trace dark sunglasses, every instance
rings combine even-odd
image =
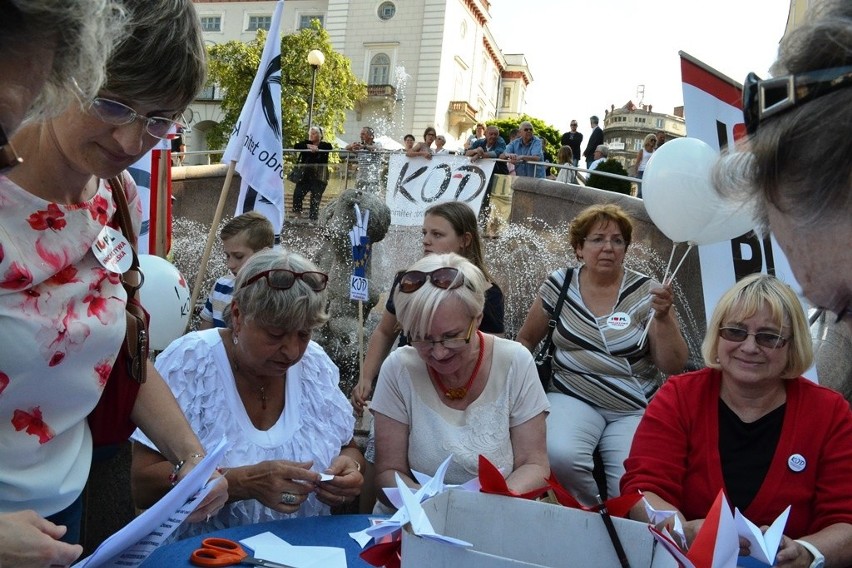
[[[239,288],[242,289],[261,279],[265,279],[268,287],[278,290],[287,290],[293,287],[297,279],[304,281],[314,292],[321,292],[326,288],[328,281],[328,275],[324,273],[315,271],[305,272],[296,272],[286,269],[271,269],[259,273],[251,277],[243,283]]]
[[[813,100],[838,88],[852,85],[852,66],[846,66],[826,69],[762,80],[754,73],[748,73],[743,86],[743,113],[747,134],[752,135],[757,131],[760,122],[800,104]]]
[[[723,327],[719,329],[719,335],[725,340],[738,343],[744,342],[748,336],[753,335],[758,346],[771,349],[778,349],[784,347],[789,339],[777,334],[768,332],[763,332],[751,333],[744,329],[731,327]]]
[[[1,124],[0,126],[0,172],[6,171],[19,164],[23,161],[17,154],[14,148],[9,141],[6,133]]]
[[[401,276],[398,287],[399,291],[405,293],[412,293],[419,289],[429,280],[435,286],[442,289],[454,289],[460,287],[464,284],[464,279],[456,268],[448,267],[443,267],[430,272],[414,271],[407,271]]]

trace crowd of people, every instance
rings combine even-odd
[[[476,215],[464,202],[446,202],[428,208],[423,218],[423,258],[397,272],[350,403],[340,389],[338,368],[312,336],[327,320],[327,274],[296,251],[270,247],[269,227],[251,213],[222,230],[231,275],[213,287],[202,329],[177,338],[151,365],[133,408],[132,494],[140,507],[150,506],[194,467],[225,434],[232,442],[205,498],[180,530],[181,536],[273,519],[327,514],[374,490],[377,512],[392,508],[378,489],[393,485],[396,476],[414,488],[416,470],[431,475],[450,453],[449,484],[475,478],[480,454],[501,469],[512,492],[527,493],[554,477],[582,503],[639,490],[656,509],[674,510],[681,519],[688,544],[695,540],[719,490],[752,521],[765,525],[793,505],[775,563],[788,568],[852,565],[852,501],[846,488],[852,472],[852,410],[840,394],[801,377],[814,359],[807,318],[792,288],[772,275],[747,275],[716,304],[702,347],[705,368],[686,372],[687,350],[675,313],[670,285],[625,268],[634,223],[618,205],[592,205],[571,221],[568,236],[576,259],[548,275],[534,299],[516,341],[505,338],[503,292],[485,265]],[[11,0],[0,5],[0,220],[0,566],[69,566],[80,554],[81,493],[89,473],[94,446],[86,418],[98,402],[122,342],[127,297],[118,269],[101,261],[91,246],[112,225],[123,193],[138,229],[141,205],[127,167],[180,126],[181,114],[205,84],[205,55],[198,18],[190,0]],[[779,240],[807,297],[852,326],[852,196],[847,115],[852,92],[852,4],[843,0],[824,0],[811,19],[782,41],[772,83],[750,75],[743,90],[747,143],[721,158],[713,177],[718,190],[732,198],[749,198]],[[464,151],[473,159],[500,157],[519,174],[543,178],[541,142],[527,121],[508,144],[484,124]],[[375,133],[367,126],[347,149],[365,162],[360,184],[374,184]],[[365,457],[353,439],[354,411],[371,411],[375,429]],[[547,335],[553,343],[553,376],[542,384],[532,356]],[[306,172],[323,160],[322,128],[312,128],[304,144]],[[603,145],[594,116],[584,156],[590,166]],[[411,154],[432,157],[436,131],[428,127]],[[562,162],[577,164],[581,137],[567,136]],[[323,195],[322,175],[305,177],[300,195]],[[595,451],[601,455],[604,481],[598,484],[593,475]],[[637,504],[630,517],[647,522],[646,508]],[[658,135],[644,145],[649,154],[663,142]]]

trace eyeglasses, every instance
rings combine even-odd
[[[293,287],[297,279],[306,283],[314,292],[321,292],[326,288],[328,281],[328,275],[324,273],[315,271],[303,272],[296,272],[286,269],[271,269],[259,273],[251,277],[243,283],[239,288],[242,289],[261,279],[265,279],[268,287],[278,290],[287,290]]]
[[[4,172],[19,164],[23,161],[17,154],[14,148],[9,141],[5,131],[0,124],[0,172]]]
[[[585,244],[593,248],[603,248],[606,243],[609,243],[613,249],[622,249],[626,247],[626,241],[620,237],[615,237],[611,239],[606,239],[602,237],[583,238]]]
[[[442,289],[454,289],[460,287],[464,284],[464,277],[460,275],[458,269],[450,267],[443,267],[430,272],[414,271],[405,272],[400,279],[398,287],[399,291],[405,293],[412,293],[421,288],[428,280],[435,286]]]
[[[578,126],[577,123],[572,123],[571,122],[570,127],[574,127]]]
[[[520,130],[524,131],[531,131],[534,129],[530,128],[524,128]]]
[[[852,66],[844,66],[762,80],[754,73],[749,73],[745,80],[743,88],[743,114],[747,133],[751,135],[757,131],[760,122],[800,104],[813,100],[838,88],[852,85]]]
[[[739,343],[744,342],[748,336],[754,336],[756,344],[761,347],[772,349],[778,349],[784,347],[791,338],[768,332],[763,332],[751,333],[744,329],[732,327],[721,327],[719,330],[719,336],[728,341]]]
[[[434,349],[435,345],[440,345],[446,349],[451,350],[460,349],[465,345],[469,344],[473,335],[475,319],[472,319],[468,329],[464,336],[460,336],[438,340],[414,340],[410,341],[411,345],[417,349],[422,351]]]

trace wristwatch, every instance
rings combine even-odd
[[[806,541],[802,540],[797,540],[795,541],[807,550],[813,555],[814,559],[810,565],[809,564],[809,568],[824,568],[825,562],[825,558],[823,554],[812,544]]]

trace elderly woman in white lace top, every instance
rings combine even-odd
[[[411,470],[434,475],[439,465],[452,453],[453,460],[445,476],[446,483],[461,484],[478,475],[478,455],[483,455],[504,472],[509,489],[521,493],[542,487],[550,472],[545,439],[545,419],[549,405],[530,354],[521,344],[477,331],[483,315],[484,289],[488,284],[481,270],[458,254],[433,255],[422,258],[401,276],[395,297],[397,316],[404,332],[410,339],[410,345],[395,350],[382,365],[375,394],[370,408],[375,418],[377,487],[394,487],[396,473],[410,486],[416,487]],[[380,491],[377,511],[386,512],[387,499]]]
[[[311,341],[312,332],[327,320],[327,276],[300,255],[272,249],[256,254],[243,266],[235,282],[235,290],[227,319],[228,327],[191,333],[173,342],[157,359],[156,366],[172,390],[190,423],[208,452],[225,436],[230,444],[221,465],[232,488],[229,503],[206,523],[181,526],[179,537],[218,529],[285,518],[329,514],[331,506],[341,506],[361,493],[363,457],[353,441],[354,420],[349,402],[338,387],[338,369],[319,345]],[[136,505],[146,507],[168,490],[171,466],[144,435],[136,431],[131,475]],[[320,472],[334,474],[331,480],[321,481]]]

